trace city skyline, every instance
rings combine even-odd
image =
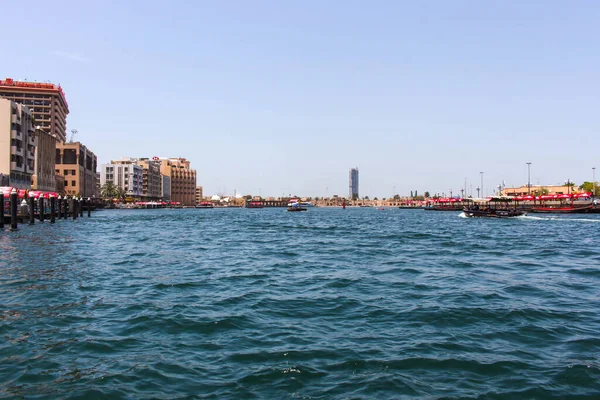
[[[314,2],[273,6],[273,2],[200,5],[188,1],[164,10],[159,2],[145,2],[143,13],[135,2],[110,6],[72,2],[67,8],[33,0],[27,15],[32,25],[20,35],[18,48],[9,39],[20,24],[11,18],[0,27],[0,41],[14,52],[1,77],[60,84],[70,104],[67,131],[78,129],[78,138],[96,153],[99,165],[123,157],[166,155],[190,159],[198,174],[198,182],[207,194],[225,191],[277,196],[290,193],[319,196],[347,193],[347,170],[352,165],[361,165],[361,195],[384,197],[412,192],[459,192],[467,178],[467,188],[480,186],[479,171],[484,171],[484,189],[488,194],[503,181],[510,187],[527,184],[529,161],[532,185],[591,181],[595,158],[566,143],[598,145],[596,105],[600,59],[594,50],[600,6],[593,2],[581,2],[576,9],[560,2],[504,2],[500,4],[435,2],[435,6],[384,1],[376,7],[353,2],[325,4]],[[45,32],[52,32],[53,42],[41,51],[30,52]],[[16,3],[5,4],[6,13],[19,13]],[[104,29],[111,20],[111,31]]]

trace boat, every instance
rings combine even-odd
[[[504,196],[497,197],[494,197],[487,199],[472,200],[473,204],[469,206],[465,206],[463,209],[463,213],[466,217],[473,218],[511,218],[525,215],[525,212],[516,208],[517,203],[512,197]],[[514,203],[511,205],[508,203]]]
[[[245,207],[248,208],[257,209],[261,208],[260,209],[264,208],[264,205],[262,201],[247,201]]]
[[[315,207],[313,206],[315,205],[310,202],[304,202],[300,201],[297,199],[292,199],[288,201],[287,207],[291,207],[295,205],[295,204],[299,204],[302,207]]]
[[[593,202],[591,193],[582,193],[572,194],[567,194],[543,195],[535,198],[541,202],[539,205],[534,205],[530,211],[534,213],[547,213],[570,214],[575,214],[593,212],[595,207]],[[546,203],[550,201],[550,205]]]
[[[287,208],[287,211],[294,212],[307,211],[307,209],[306,207],[302,207],[299,205],[297,206],[291,206]]]
[[[468,217],[473,217],[496,218],[505,218],[516,217],[521,216],[526,214],[522,211],[514,209],[492,209],[488,208],[478,209],[474,209],[471,207],[465,207],[462,212]]]
[[[214,208],[214,206],[212,202],[204,201],[206,202],[201,202],[195,205],[195,208]]]
[[[572,205],[567,207],[551,207],[553,206],[545,207],[533,207],[530,211],[534,213],[550,213],[571,214],[586,213],[590,212],[594,212],[594,204],[589,204],[591,205],[577,206]]]
[[[428,199],[427,205],[423,209],[427,211],[460,211],[464,209],[465,203],[469,199],[465,199],[454,197],[449,198],[434,198]]]

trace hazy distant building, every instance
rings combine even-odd
[[[32,117],[27,107],[21,105],[6,99],[0,99],[0,186],[10,186],[21,189],[27,189],[31,188],[32,177],[35,172],[35,155],[37,144],[37,139],[32,124]]]
[[[349,176],[349,196],[351,199],[355,199],[359,198],[359,172],[358,168],[359,167],[350,169]]]

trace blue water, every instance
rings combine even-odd
[[[600,216],[527,217],[508,220],[465,219],[455,212],[362,208],[344,210],[315,208],[303,213],[289,213],[282,209],[220,209],[97,211],[91,218],[21,226],[17,232],[0,231],[0,397],[33,398],[289,398],[312,399],[479,398],[503,399],[600,398]]]

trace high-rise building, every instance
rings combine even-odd
[[[190,168],[190,162],[184,158],[160,158],[161,168],[161,174],[170,177],[170,200],[174,202],[178,202],[184,205],[191,206],[195,205],[196,171],[191,169]]]
[[[55,153],[55,173],[64,177],[64,193],[68,195],[77,195],[86,198],[91,198],[98,195],[96,178],[97,168],[97,156],[89,149],[80,142],[72,142],[68,143],[57,143]]]
[[[35,172],[35,153],[37,145],[37,138],[32,123],[32,118],[29,108],[9,100],[0,98],[0,186],[10,186],[21,189],[27,189],[31,188],[32,177]]]
[[[359,167],[350,169],[349,176],[349,195],[351,199],[355,199],[359,198],[359,172],[358,168]]]
[[[62,142],[66,141],[66,118],[69,112],[68,104],[61,86],[50,83],[27,82],[17,81],[7,77],[5,80],[0,80],[0,96],[26,106],[30,109],[32,115],[35,121],[35,125],[39,126],[53,137]]]
[[[101,186],[109,182],[113,183],[116,187],[120,187],[124,190],[127,197],[141,198],[143,194],[143,168],[137,164],[137,159],[125,158],[117,161],[113,161],[109,164],[103,164],[101,167]]]

